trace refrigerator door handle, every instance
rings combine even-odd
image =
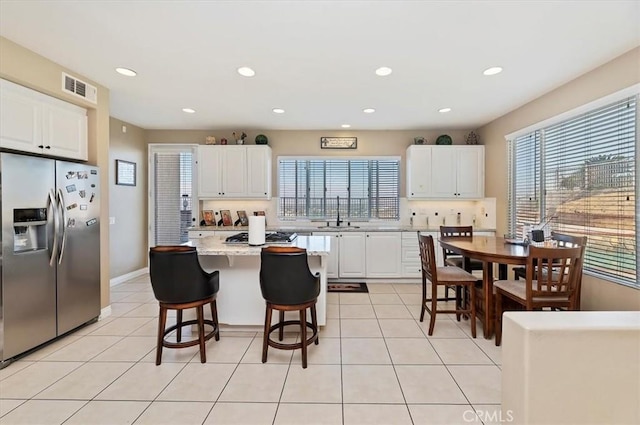
[[[53,233],[54,237],[52,247],[49,264],[51,266],[53,266],[57,256],[58,252],[58,235],[59,231],[58,208],[56,202],[54,193],[53,189],[49,191],[47,203],[47,210],[52,210],[53,214],[54,231]]]
[[[66,227],[67,220],[66,213],[66,206],[64,202],[64,198],[61,189],[57,189],[58,201],[58,205],[61,211],[60,220],[60,227],[62,230],[62,238],[60,252],[58,260],[58,264],[61,264],[65,249],[67,232]]]

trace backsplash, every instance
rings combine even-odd
[[[377,221],[389,225],[394,225],[437,228],[442,225],[452,226],[457,225],[471,225],[477,228],[490,229],[496,229],[496,198],[486,198],[479,200],[410,201],[406,198],[400,198],[400,221]],[[206,200],[200,201],[200,215],[198,222],[202,219],[202,210],[214,210],[216,221],[220,219],[220,210],[229,210],[233,221],[238,219],[237,211],[244,210],[249,217],[256,211],[265,211],[267,226],[291,225],[291,221],[279,221],[277,215],[277,197],[270,200]]]

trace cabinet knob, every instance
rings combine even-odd
[[[44,148],[44,146],[42,145],[38,145],[39,148]]]
[[[45,146],[46,149],[50,149],[52,147],[48,146]]]

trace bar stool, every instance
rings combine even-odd
[[[457,315],[464,314],[470,314],[472,336],[476,338],[476,306],[474,286],[477,278],[471,274],[460,268],[452,266],[442,267],[436,267],[434,242],[432,236],[418,233],[420,253],[422,268],[422,302],[420,318],[420,322],[423,322],[425,311],[430,314],[430,321],[428,335],[431,336],[434,330],[436,314],[453,313]],[[437,296],[437,289],[438,285],[446,285],[456,287],[456,298],[454,310],[438,310],[437,305],[438,301]],[[461,294],[460,287],[468,287],[470,295],[470,303],[464,303]],[[427,278],[431,283],[431,287],[432,291],[430,300],[427,297]],[[468,304],[466,310],[462,304]],[[429,302],[431,302],[431,308],[427,307]]]
[[[195,247],[181,246],[158,246],[150,248],[149,256],[150,262],[150,277],[153,290],[160,307],[156,357],[156,365],[161,365],[162,351],[163,347],[172,348],[182,348],[199,345],[201,363],[206,363],[205,342],[213,337],[219,341],[219,326],[218,322],[216,298],[219,287],[219,272],[215,271],[211,273],[204,271],[199,264]],[[182,327],[196,324],[198,328],[198,339],[182,342]],[[195,320],[182,321],[183,310],[195,307],[197,316]],[[176,310],[177,323],[165,329],[168,310]],[[212,319],[204,319],[203,305],[210,304]],[[177,342],[169,342],[166,337],[175,330]],[[211,331],[205,334],[204,324],[212,327]]]
[[[260,284],[263,297],[266,302],[266,309],[263,340],[262,363],[266,363],[269,346],[285,350],[294,350],[300,348],[302,352],[302,367],[307,368],[307,346],[313,343],[318,344],[318,330],[316,310],[317,298],[320,292],[320,274],[313,275],[309,269],[306,250],[295,247],[272,247],[262,248],[261,255]],[[282,342],[284,329],[288,325],[297,325],[300,329],[300,342],[287,344],[273,340],[270,336],[275,330],[279,331],[278,339]],[[284,320],[285,311],[299,311],[299,320]],[[271,326],[273,310],[277,310],[279,314],[279,320],[277,324]],[[310,309],[311,323],[307,322],[307,309]],[[312,331],[311,336],[307,337],[307,327]]]

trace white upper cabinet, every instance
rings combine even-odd
[[[475,199],[484,197],[484,146],[472,145],[450,146],[427,146],[415,145],[409,147],[407,151],[407,197],[417,199]]]
[[[247,197],[254,198],[270,198],[271,190],[271,177],[272,157],[270,148],[263,146],[247,146],[247,162],[248,166],[247,173]]]
[[[431,149],[418,145],[413,145],[408,148],[406,156],[407,172],[407,198],[427,198],[431,196],[432,188],[432,183],[430,170],[432,161]]]
[[[198,146],[198,197],[203,198],[218,198],[237,199],[254,198],[269,199],[271,195],[271,148],[267,146]]]
[[[65,158],[87,160],[87,111],[83,108],[43,94],[5,80],[0,80],[0,147],[32,153],[48,155]]]

